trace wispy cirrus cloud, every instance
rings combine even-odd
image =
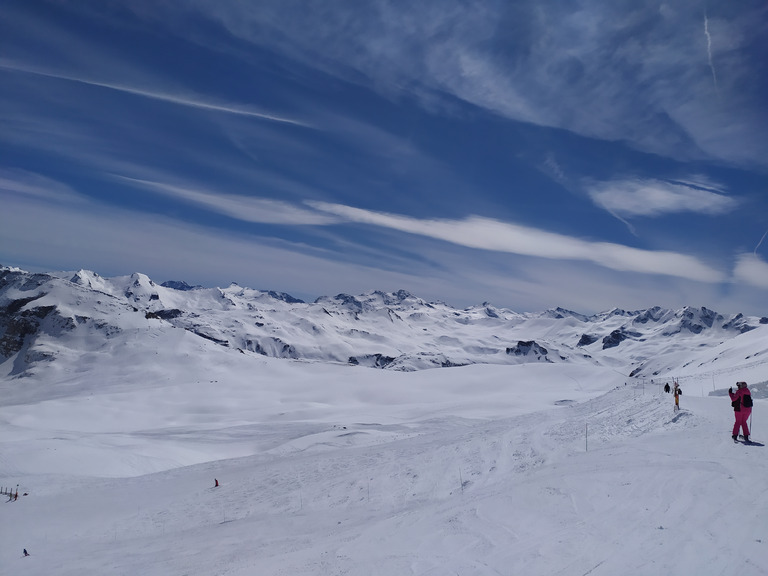
[[[377,91],[390,97],[413,96],[427,108],[445,114],[456,98],[509,119],[568,130],[584,136],[626,143],[646,151],[684,159],[709,157],[764,166],[768,157],[768,134],[754,128],[767,122],[761,83],[753,80],[766,75],[766,63],[754,49],[764,29],[766,13],[754,7],[712,10],[706,14],[703,35],[700,6],[693,0],[670,6],[647,0],[629,6],[586,0],[574,5],[551,5],[545,13],[534,0],[468,6],[460,0],[424,0],[404,10],[385,0],[357,3],[330,0],[320,4],[289,0],[266,0],[256,3],[192,1],[182,4],[138,1],[125,8],[141,19],[158,22],[174,34],[210,48],[211,36],[187,24],[187,13],[222,26],[234,38]],[[50,42],[51,26],[42,33],[32,16],[26,18],[24,35],[32,34],[55,54],[64,50],[63,64],[46,69],[24,64],[23,53],[15,54],[9,65],[180,105],[306,126],[308,121],[163,85],[161,76],[152,76],[147,67],[125,71],[126,62],[119,61],[121,76],[113,76],[115,53],[103,57],[72,33]],[[242,45],[217,36],[215,48],[248,59]],[[104,8],[99,15],[119,27],[114,11]],[[100,9],[73,5],[71,9],[92,15]],[[715,91],[712,85],[715,60],[721,68]]]
[[[346,251],[357,247],[347,244],[332,249],[191,224],[156,214],[111,208],[80,194],[70,186],[38,174],[9,169],[0,173],[0,262],[43,270],[90,268],[111,276],[139,270],[157,278],[183,279],[208,285],[222,285],[222,277],[252,286],[288,291],[302,298],[348,291],[407,288],[423,296],[463,305],[476,304],[481,298],[506,305],[511,293],[517,308],[539,310],[557,303],[577,310],[598,311],[621,294],[623,306],[639,308],[652,305],[679,306],[677,295],[684,285],[686,294],[717,305],[721,287],[689,273],[703,266],[691,257],[668,260],[667,266],[681,265],[678,276],[669,275],[660,282],[652,263],[664,260],[663,253],[636,251],[619,246],[600,248],[604,245],[484,219],[461,221],[427,221],[355,210],[344,206],[318,206],[338,221],[365,223],[446,242],[418,242],[415,236],[405,241],[419,257],[416,261],[406,254],[390,267],[379,266],[389,254],[372,252],[362,260],[345,258]],[[752,253],[740,258],[733,278],[741,285],[741,304],[760,310],[768,276],[768,266]],[[621,272],[634,269],[631,260],[623,266],[611,266],[604,254],[613,254],[613,259],[638,258],[641,265],[633,270],[649,272],[629,278]],[[488,251],[480,254],[462,246]],[[566,290],[562,290],[563,278],[568,278]],[[526,260],[516,254],[534,257]]]
[[[679,181],[652,179],[624,179],[604,182],[592,182],[586,186],[588,194],[594,203],[617,217],[647,216],[647,217],[686,212],[713,215],[725,213],[735,209],[739,201],[725,194],[708,182],[697,184],[695,180]]]
[[[650,1],[636,2],[630,7],[593,0],[549,6],[545,12],[535,0],[469,6],[459,0],[424,1],[402,10],[384,0],[362,3],[332,2],[309,4],[287,0],[264,1],[256,4],[197,1],[186,6],[222,24],[233,36],[278,52],[348,80],[367,84],[388,95],[406,93],[419,97],[426,106],[435,106],[435,94],[446,94],[514,120],[566,129],[589,137],[626,142],[640,149],[677,158],[715,157],[729,161],[764,165],[768,150],[768,138],[753,127],[767,120],[759,87],[749,79],[766,72],[766,65],[749,46],[761,36],[766,14],[758,8],[724,9],[708,12],[703,36],[700,5],[692,0],[670,6]],[[717,77],[716,92],[712,86],[713,62],[717,59],[729,71]],[[735,138],[750,145],[733,146]]]
[[[15,193],[4,196],[0,213],[0,263],[43,270],[88,268],[107,275],[121,275],[131,271],[141,271],[159,279],[186,279],[211,286],[222,286],[222,278],[265,289],[284,290],[302,298],[338,293],[347,290],[361,291],[395,282],[393,287],[429,285],[416,274],[399,273],[333,259],[329,254],[306,245],[223,230],[214,232],[208,227],[181,222],[167,217],[124,209],[113,210],[95,202],[73,202],[71,196],[60,204],[51,202],[39,195],[33,196],[26,193]]]
[[[10,72],[22,73],[72,82],[116,91],[165,102],[176,105],[258,119],[273,122],[290,124],[307,128],[312,128],[309,122],[266,112],[250,105],[222,102],[186,91],[178,90],[164,90],[158,86],[149,88],[114,82],[47,70],[33,66],[0,58],[0,69]]]
[[[193,204],[199,207],[246,222],[287,225],[326,225],[338,222],[339,218],[326,213],[309,210],[287,202],[257,197],[230,194],[183,185],[165,183],[121,176],[116,176],[119,180],[134,186],[140,187]]]
[[[706,37],[707,41],[707,49],[708,63],[712,73],[713,83],[715,90],[719,89],[718,88],[717,81],[717,77],[712,58],[712,37],[709,30],[709,23],[707,13],[705,9],[704,16],[704,33]]]
[[[473,248],[511,253],[539,258],[588,261],[614,270],[681,277],[706,282],[722,282],[725,278],[722,273],[691,256],[669,251],[652,251],[639,249],[608,242],[589,241],[525,226],[475,216],[460,220],[427,220],[366,210],[337,204],[310,202],[313,207],[345,218],[351,222],[373,225],[433,238]]]
[[[75,206],[85,203],[85,199],[69,186],[53,179],[34,173],[19,169],[0,169],[0,192],[19,197],[23,197],[26,201],[41,202],[52,204],[64,203]]]

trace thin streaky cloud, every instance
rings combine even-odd
[[[85,198],[65,184],[41,175],[17,169],[11,170],[0,170],[0,192],[21,196],[27,199],[52,203],[60,203],[77,204],[85,202]]]
[[[336,223],[339,219],[322,212],[301,208],[287,202],[263,198],[235,195],[204,190],[183,185],[177,185],[120,176],[115,177],[122,181],[188,202],[203,208],[238,220],[255,223],[290,225],[326,225]]]
[[[541,258],[589,261],[614,270],[681,277],[706,282],[719,282],[724,280],[723,274],[703,263],[694,257],[669,251],[649,251],[607,242],[592,242],[530,227],[474,216],[461,220],[426,220],[371,211],[342,205],[319,202],[309,202],[312,207],[341,216],[352,222],[379,226],[433,238],[472,248],[510,253]]]
[[[666,181],[687,186],[694,188],[706,190],[720,194],[724,194],[726,191],[726,187],[722,184],[715,181],[705,175],[697,174],[682,178],[667,179]]]
[[[382,287],[393,290],[405,287],[427,294],[432,290],[437,280],[420,269],[415,272],[406,269],[386,270],[374,265],[381,258],[371,257],[366,264],[337,260],[328,251],[301,243],[260,237],[225,229],[212,234],[209,227],[186,223],[163,216],[124,209],[114,210],[94,203],[84,206],[58,206],[15,194],[0,210],[0,263],[28,267],[37,262],[46,269],[73,270],[84,267],[114,275],[140,271],[157,278],[186,279],[212,286],[226,286],[222,278],[258,288],[289,291],[299,297],[335,294],[344,291],[355,293]],[[456,285],[455,290],[467,304],[474,303],[470,290]],[[13,215],[35,212],[35,218],[23,220]],[[437,281],[444,286],[449,276],[446,271]]]
[[[659,216],[665,214],[687,212],[713,215],[722,214],[734,209],[738,203],[737,199],[714,191],[709,185],[701,186],[695,184],[654,179],[642,179],[638,180],[619,180],[604,182],[594,182],[587,185],[587,192],[594,203],[620,219],[635,216]]]
[[[712,58],[712,40],[711,35],[709,29],[709,23],[707,13],[705,10],[704,15],[704,31],[707,41],[707,47],[708,63],[712,74],[714,87],[717,92],[718,90],[718,86],[717,77]]]
[[[760,247],[768,234],[768,230],[766,230],[766,231],[763,235],[760,240],[757,244],[753,252],[755,256],[757,256],[757,252]]]
[[[174,94],[109,82],[95,80],[37,69],[0,59],[0,68],[10,71],[74,82],[91,86],[103,88],[170,103],[182,106],[260,119],[273,122],[289,124],[307,128],[313,128],[308,122],[258,111],[248,107],[225,103],[218,103],[202,99],[198,96]]]

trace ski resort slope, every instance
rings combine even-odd
[[[727,397],[705,395],[708,379],[681,398],[682,411],[674,412],[672,395],[606,369],[563,365],[476,366],[405,373],[232,354],[181,330],[157,333],[157,358],[149,375],[124,349],[107,364],[108,352],[79,374],[37,372],[20,391],[13,379],[2,382],[7,399],[0,409],[0,484],[29,494],[0,507],[0,565],[3,573],[19,575],[145,574],[152,575],[495,575],[737,574],[743,576],[768,574],[767,461],[765,447],[731,442],[732,415]],[[753,415],[754,439],[768,439],[768,403],[757,397]]]

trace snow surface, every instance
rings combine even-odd
[[[42,383],[28,382],[26,399],[0,412],[0,483],[29,494],[2,506],[0,562],[6,574],[278,575],[355,574],[529,574],[765,574],[768,569],[768,533],[765,447],[734,444],[730,437],[732,415],[727,398],[694,392],[682,396],[682,411],[674,413],[672,398],[655,386],[625,382],[614,373],[569,365],[475,366],[407,373],[243,356],[238,363],[217,348],[181,331],[179,341],[158,343],[159,364],[148,383],[128,353],[54,386],[66,389],[51,399]],[[758,399],[753,413],[756,438],[762,437],[765,400]]]
[[[19,357],[0,363],[0,487],[19,488],[18,501],[0,500],[0,573],[18,575],[389,575],[755,575],[768,574],[768,462],[764,445],[734,444],[730,437],[733,415],[725,390],[738,380],[747,380],[754,391],[753,439],[768,441],[767,393],[764,327],[727,339],[717,332],[706,347],[687,348],[678,343],[674,371],[682,383],[681,412],[674,412],[672,396],[661,391],[663,382],[629,378],[609,362],[482,364],[406,372],[314,361],[280,359],[230,348],[126,309],[108,299],[112,284],[82,270],[78,282],[99,290],[112,311],[58,336],[41,337],[34,350],[55,357],[19,374],[11,369]],[[132,296],[138,300],[152,287],[147,278],[134,274]],[[40,300],[67,308],[52,292]],[[83,313],[73,299],[71,313]],[[632,343],[638,355],[643,342]]]

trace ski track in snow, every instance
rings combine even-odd
[[[721,398],[682,398],[683,409],[675,414],[671,396],[624,385],[590,400],[508,418],[470,419],[448,416],[397,425],[355,424],[285,424],[247,429],[265,450],[251,456],[199,464],[128,478],[29,475],[31,495],[3,506],[4,542],[15,542],[0,551],[3,566],[22,564],[14,574],[269,574],[298,576],[320,574],[586,574],[733,573],[735,556],[738,574],[764,574],[768,563],[768,536],[760,502],[766,502],[765,458],[759,447],[734,446],[729,437],[730,415]],[[34,555],[20,560],[15,556],[24,546]],[[228,431],[218,429],[219,442]],[[222,485],[213,489],[214,476]]]

